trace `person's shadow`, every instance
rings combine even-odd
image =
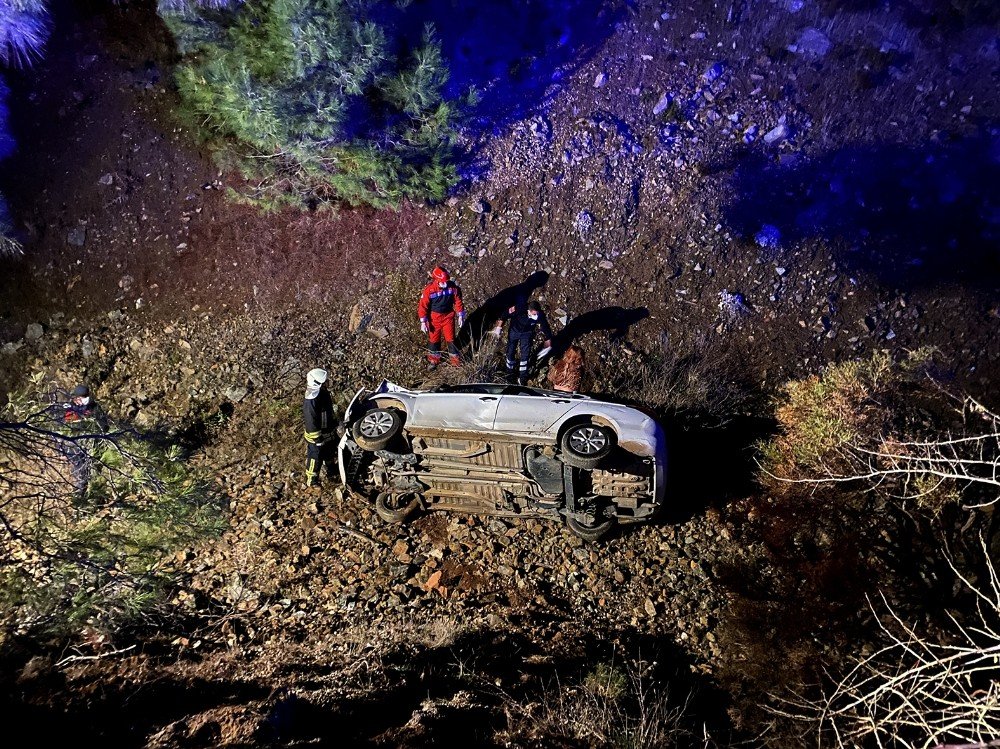
[[[649,309],[642,307],[628,309],[617,305],[587,312],[569,320],[564,328],[552,337],[552,358],[559,358],[574,341],[589,333],[601,330],[609,330],[609,340],[613,342],[620,340],[627,334],[629,327],[650,316]]]
[[[487,300],[475,310],[469,314],[457,337],[457,344],[461,349],[470,344],[473,350],[478,349],[480,343],[506,311],[520,300],[528,300],[534,291],[543,287],[548,281],[550,276],[548,272],[540,270],[534,272],[523,281],[513,286],[506,288]]]

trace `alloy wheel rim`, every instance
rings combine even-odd
[[[390,414],[386,413],[372,413],[365,416],[362,420],[360,430],[363,435],[370,438],[377,438],[383,436],[390,430],[392,423],[392,418]]]
[[[570,444],[576,452],[586,455],[592,455],[599,452],[604,449],[607,444],[607,439],[603,431],[592,427],[587,427],[575,431],[570,439]]]

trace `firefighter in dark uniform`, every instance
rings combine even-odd
[[[504,322],[509,320],[506,356],[506,370],[508,378],[512,380],[516,362],[518,367],[517,372],[518,384],[527,385],[532,344],[536,331],[540,330],[545,340],[545,349],[551,348],[552,333],[546,317],[537,301],[526,302],[522,299],[509,309],[498,321],[493,334],[499,337]],[[515,361],[516,353],[520,357]]]
[[[332,471],[331,454],[336,434],[336,425],[332,400],[327,385],[328,372],[317,367],[307,374],[307,385],[303,407],[304,431],[307,449],[306,486],[317,486],[321,466],[326,462],[328,471]]]

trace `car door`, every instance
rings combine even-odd
[[[449,392],[420,393],[414,398],[413,412],[409,420],[411,427],[442,428],[466,431],[489,431],[493,429],[498,406],[501,399],[499,388],[471,385],[453,387]]]
[[[549,427],[575,406],[578,400],[569,395],[543,393],[531,388],[512,386],[505,390],[498,407],[494,427],[497,431],[545,436]]]

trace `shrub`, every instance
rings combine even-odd
[[[201,5],[160,0],[160,11],[175,37],[183,57],[176,74],[184,114],[215,147],[221,163],[242,173],[250,182],[244,197],[268,208],[292,205],[313,207],[337,201],[395,207],[404,199],[440,199],[457,179],[451,156],[455,108],[441,96],[448,74],[431,28],[426,29],[420,47],[392,58],[384,28],[362,16],[361,7],[338,0],[259,0],[231,6],[217,3]]]
[[[163,567],[174,552],[221,528],[221,512],[209,482],[186,466],[177,447],[162,444],[124,425],[82,422],[71,431],[45,401],[27,391],[13,394],[0,423],[0,527],[5,540],[0,545],[0,624],[7,633],[67,635],[86,623],[90,629],[109,633],[151,608],[169,579]]]
[[[959,570],[952,559],[946,558],[955,591],[962,590],[966,597],[964,610],[950,611],[942,626],[933,626],[922,617],[909,622],[883,597],[875,609],[879,615],[878,648],[855,654],[846,667],[828,668],[828,674],[843,673],[825,686],[819,698],[793,697],[773,713],[798,723],[801,744],[821,747],[876,746],[888,749],[912,749],[916,747],[993,747],[1000,732],[1000,671],[996,654],[1000,651],[1000,581],[986,545],[980,538],[980,576],[971,576]]]
[[[997,469],[1000,465],[1000,417],[969,397],[952,396],[931,375],[931,350],[919,350],[902,362],[893,362],[885,352],[868,359],[830,365],[822,375],[788,383],[776,412],[780,435],[760,447],[766,484],[777,493],[786,493],[798,484],[814,489],[836,485],[868,492],[877,488],[897,503],[911,502],[934,514],[960,498],[977,507],[995,503],[1000,497]]]
[[[697,728],[689,713],[687,700],[677,703],[667,686],[650,680],[644,663],[624,667],[599,662],[579,683],[563,683],[557,680],[545,686],[539,700],[527,703],[508,697],[506,704],[510,734],[522,738],[527,737],[543,746],[561,746],[628,747],[632,749],[649,749],[672,746],[714,746],[703,727]]]

